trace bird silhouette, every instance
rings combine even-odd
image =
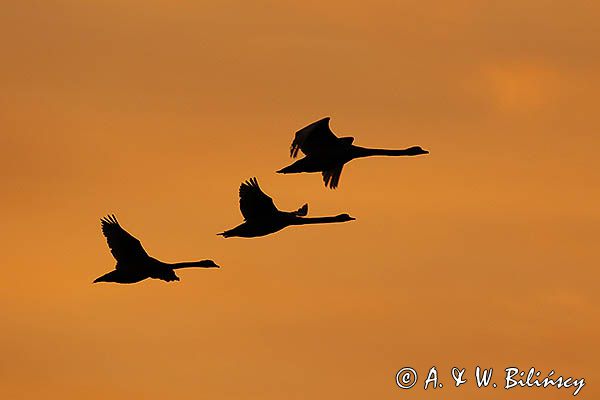
[[[260,188],[256,178],[252,178],[240,185],[239,191],[240,203],[240,209],[245,221],[236,227],[218,234],[226,238],[231,237],[253,237],[264,236],[278,231],[290,225],[300,225],[344,222],[356,219],[346,214],[341,214],[336,216],[322,217],[305,217],[308,213],[308,204],[305,204],[297,210],[290,212],[280,211],[275,205],[271,197],[265,194]]]
[[[306,156],[292,164],[275,172],[285,174],[307,172],[321,172],[326,187],[333,189],[337,188],[344,164],[354,159],[372,156],[413,156],[430,153],[418,146],[398,150],[367,148],[353,145],[354,137],[337,137],[331,130],[329,126],[330,117],[326,117],[307,126],[296,132],[290,151],[290,157],[296,158],[300,149]]]
[[[208,268],[218,268],[220,267],[211,260],[205,260],[193,262],[167,263],[158,260],[148,255],[142,246],[141,242],[122,228],[114,215],[110,215],[101,219],[102,230],[112,254],[117,262],[116,266],[114,270],[94,280],[94,283],[101,282],[112,282],[125,284],[138,282],[148,278],[158,279],[166,281],[180,281],[179,277],[175,273],[175,269],[195,267]]]

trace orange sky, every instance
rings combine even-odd
[[[568,399],[571,390],[474,390],[471,383],[454,390],[446,372],[451,366],[490,366],[499,370],[512,365],[586,378],[587,383],[578,398],[598,398],[599,275],[600,187],[598,94],[600,89],[599,4],[589,1],[369,1],[318,2],[117,0],[17,0],[3,4],[0,16],[0,158],[3,278],[0,285],[0,397],[10,399],[396,399],[481,399]],[[374,158],[346,165],[338,191],[325,190],[318,174],[282,176],[273,172],[289,163],[288,149],[296,129],[329,114],[334,132],[354,136],[362,146],[398,148],[421,144],[431,155],[408,159]],[[114,211],[125,228],[140,238],[149,253],[167,262],[211,258],[223,266],[222,270],[182,270],[180,282],[147,281],[129,286],[90,283],[115,265],[100,231],[99,217]],[[358,221],[330,226],[290,228],[266,238],[225,240],[214,234],[241,222],[236,191],[241,181],[255,175],[280,208],[292,210],[308,201],[312,216],[350,212]],[[400,390],[394,384],[395,371],[413,365],[420,373],[436,364],[447,387],[440,391]]]

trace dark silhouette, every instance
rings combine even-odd
[[[354,137],[344,137],[338,138],[329,128],[330,117],[326,117],[307,126],[297,132],[291,146],[290,154],[292,158],[297,158],[299,149],[307,156],[276,172],[285,174],[307,172],[321,172],[325,185],[333,189],[337,187],[344,164],[356,158],[375,156],[412,156],[430,153],[418,146],[398,150],[378,149],[366,148],[353,145]]]
[[[271,197],[265,194],[260,188],[256,178],[253,178],[241,184],[239,191],[240,203],[240,209],[245,221],[236,227],[218,234],[225,237],[255,237],[267,235],[278,231],[290,225],[299,225],[342,222],[350,221],[356,219],[346,214],[342,214],[330,217],[317,217],[311,218],[305,217],[308,213],[308,204],[305,204],[296,211],[290,212],[286,212],[278,210]]]
[[[204,260],[195,262],[165,263],[149,256],[142,246],[140,241],[134,237],[122,228],[114,215],[101,219],[102,225],[102,231],[107,240],[111,252],[117,263],[114,270],[94,280],[94,283],[99,282],[134,283],[141,281],[147,278],[160,279],[168,282],[180,280],[174,271],[175,269],[195,267],[208,268],[218,268],[220,267],[211,260]]]

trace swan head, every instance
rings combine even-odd
[[[351,221],[357,219],[353,217],[352,217],[348,214],[344,213],[345,214],[341,214],[334,217],[337,221],[342,222]]]
[[[220,268],[220,266],[216,264],[213,260],[207,260],[203,261],[203,263],[206,268]]]
[[[429,151],[425,150],[419,146],[414,146],[407,149],[406,148],[406,153],[409,155],[414,155],[429,154]]]

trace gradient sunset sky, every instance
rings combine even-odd
[[[572,390],[475,390],[472,383],[453,389],[447,373],[452,366],[505,368],[512,365],[587,379],[579,398],[599,398],[599,390],[600,142],[600,3],[591,1],[336,1],[8,0],[0,10],[0,185],[2,264],[0,287],[0,398],[9,399],[569,399]],[[295,131],[324,116],[331,116],[331,129],[363,146],[397,148],[421,145],[432,154],[410,158],[371,158],[347,164],[338,190],[325,190],[319,174],[279,175],[273,172],[290,163],[289,148]],[[124,228],[140,239],[150,254],[166,262],[213,258],[222,269],[180,271],[181,282],[146,281],[130,286],[90,283],[115,265],[100,230],[100,217],[115,212]],[[294,210],[308,201],[312,216],[347,212],[358,219],[352,223],[290,228],[271,236],[254,239],[224,239],[214,234],[239,223],[238,184],[254,175],[281,209]],[[393,380],[397,369],[411,365],[421,373],[435,364],[446,387],[439,391],[399,390]]]

